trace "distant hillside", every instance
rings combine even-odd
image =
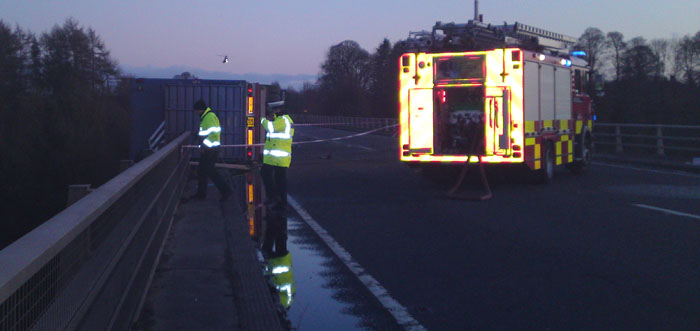
[[[186,72],[190,73],[201,79],[241,80],[268,84],[277,81],[283,89],[290,86],[296,89],[300,89],[304,82],[316,82],[317,75],[300,74],[296,75],[274,74],[263,74],[253,73],[237,74],[225,72],[216,72],[183,66],[159,67],[135,67],[124,65],[120,65],[121,69],[124,74],[147,78],[173,78],[173,76]]]

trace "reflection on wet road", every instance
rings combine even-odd
[[[360,283],[308,226],[295,215],[289,215],[288,220],[288,237],[287,248],[292,259],[293,285],[295,289],[292,299],[286,297],[285,288],[281,287],[281,300],[291,303],[287,308],[287,316],[294,330],[341,330],[360,329],[385,330],[400,329],[393,319]]]

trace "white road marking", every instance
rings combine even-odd
[[[625,169],[627,169],[657,173],[671,175],[675,175],[688,177],[695,178],[700,178],[700,175],[696,175],[688,173],[668,171],[657,170],[651,169],[639,168],[630,166],[616,165],[606,163],[596,162],[592,162],[592,164],[603,166]]]
[[[642,204],[632,204],[635,206],[642,208],[658,211],[674,215],[687,217],[696,219],[700,220],[700,216],[697,215],[680,212],[668,209],[661,208]]]
[[[426,330],[421,324],[410,315],[407,309],[390,296],[386,289],[375,279],[364,270],[358,263],[354,261],[349,253],[328,234],[326,230],[321,227],[297,201],[288,195],[288,202],[302,218],[318,235],[340,259],[371,292],[404,329],[409,330]]]

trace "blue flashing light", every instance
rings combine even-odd
[[[570,54],[573,56],[581,57],[585,57],[586,56],[586,52],[584,51],[574,51]]]
[[[593,121],[596,121],[597,119],[597,115],[594,114],[593,117]]]

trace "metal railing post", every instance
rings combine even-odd
[[[622,140],[620,132],[620,126],[615,125],[615,134],[616,148],[616,152],[618,153],[622,153],[623,151]]]
[[[661,126],[657,126],[656,135],[657,136],[656,143],[656,152],[657,156],[665,156],[663,139],[663,134]]]

